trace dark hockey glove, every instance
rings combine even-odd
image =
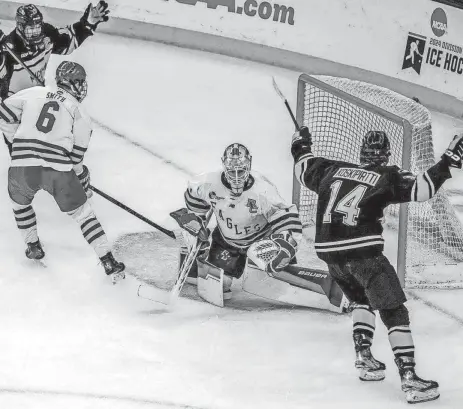
[[[455,135],[452,141],[447,149],[441,157],[447,162],[449,166],[461,169],[462,168],[463,148],[463,133],[459,134],[460,135]]]
[[[186,208],[182,208],[169,214],[174,218],[180,227],[198,239],[203,242],[208,242],[210,231],[205,227],[203,219],[195,214],[189,212]]]
[[[307,127],[303,126],[300,130],[293,134],[291,148],[291,153],[294,159],[296,160],[303,154],[311,152],[312,141],[312,137]]]
[[[87,196],[87,197],[91,197],[92,193],[90,189],[90,174],[88,169],[84,164],[83,167],[83,172],[78,175],[79,180],[83,187]]]
[[[95,31],[97,27],[101,22],[105,22],[109,20],[109,16],[108,15],[110,11],[108,8],[108,3],[102,0],[98,2],[97,6],[93,6],[91,2],[87,7],[81,20],[81,21],[93,31]]]

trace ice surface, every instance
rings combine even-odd
[[[354,370],[350,318],[315,310],[281,308],[268,310],[221,309],[183,297],[172,312],[136,296],[137,283],[129,277],[123,285],[112,287],[74,222],[61,212],[47,194],[39,194],[35,203],[40,235],[47,253],[45,268],[24,259],[22,242],[16,227],[5,188],[0,193],[0,408],[60,408],[123,409],[141,408],[274,409],[321,408],[392,409],[406,407],[385,332],[379,320],[374,353],[388,365],[386,381],[375,384],[360,383]],[[91,171],[93,184],[166,227],[175,228],[167,213],[182,205],[183,191],[190,174],[217,169],[224,145],[236,140],[246,143],[253,154],[253,165],[273,180],[284,197],[290,200],[292,176],[288,144],[293,126],[271,85],[272,74],[294,107],[297,73],[208,54],[137,41],[98,35],[73,55],[89,71],[89,95],[85,104],[90,114],[129,139],[96,129],[86,161]],[[461,323],[445,311],[461,316],[463,291],[439,292],[424,292],[429,305],[414,299],[409,301],[420,375],[440,381],[442,400],[425,406],[454,409],[463,403],[463,356]],[[128,233],[153,231],[150,227],[97,196],[91,202],[111,241]],[[461,123],[436,114],[434,126],[447,141]],[[0,176],[5,182],[8,164],[7,149],[0,149]],[[154,251],[143,255],[152,262],[164,262]],[[49,78],[60,58],[52,57]],[[431,308],[430,304],[441,305],[441,313]]]

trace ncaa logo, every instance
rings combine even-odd
[[[441,8],[436,8],[432,14],[431,19],[431,27],[434,34],[438,37],[440,37],[447,33],[447,17],[445,11]]]

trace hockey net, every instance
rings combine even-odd
[[[335,77],[301,75],[299,79],[297,116],[299,122],[309,127],[314,139],[313,151],[315,155],[358,163],[361,141],[367,131],[376,129],[385,130],[390,138],[392,154],[389,162],[416,173],[423,171],[435,163],[430,112],[426,108],[410,99],[385,88],[358,81]],[[449,200],[445,188],[441,190],[428,202],[389,206],[385,211],[384,235],[386,242],[385,252],[392,263],[397,259],[397,270],[403,284],[410,288],[455,288],[463,287],[463,228]],[[299,207],[310,254],[314,256],[313,235],[317,202],[317,195],[294,181],[293,200]],[[314,263],[315,257],[309,259]]]

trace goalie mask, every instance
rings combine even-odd
[[[360,154],[360,163],[363,165],[387,165],[390,155],[391,156],[389,139],[387,135],[384,131],[369,131],[364,137],[362,143]]]
[[[17,32],[24,42],[25,42],[26,46],[36,48],[43,44],[44,38],[44,31],[43,16],[42,14],[35,5],[29,4],[30,5],[25,5],[18,8],[16,14],[16,28]]]
[[[237,143],[233,143],[226,148],[222,157],[222,162],[224,174],[226,179],[230,185],[232,193],[236,196],[241,195],[248,179],[250,175],[252,158],[248,149],[244,145]]]
[[[64,89],[76,98],[81,103],[87,94],[87,89],[86,72],[82,66],[74,62],[67,61],[63,61],[58,67],[56,73],[56,82],[58,87]]]

